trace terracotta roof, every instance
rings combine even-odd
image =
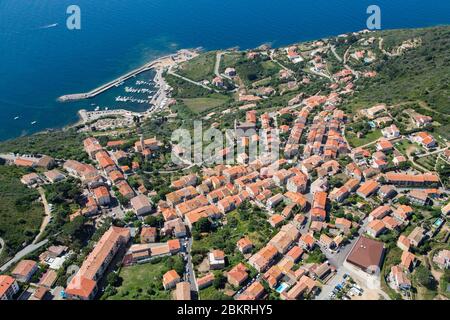
[[[33,269],[34,268],[38,265],[37,264],[35,261],[29,260],[22,260],[14,269],[12,272],[13,275],[18,275],[16,276],[24,277],[28,276]]]
[[[382,242],[374,240],[361,236],[356,243],[352,249],[346,260],[351,263],[359,267],[367,270],[367,269],[375,267],[381,267],[383,256],[384,258],[384,245]]]
[[[174,269],[167,271],[163,276],[163,284],[166,285],[175,281],[179,280],[180,278],[180,277]]]
[[[0,275],[0,297],[3,297],[12,285],[14,284],[15,280],[15,279],[10,276],[6,275]]]

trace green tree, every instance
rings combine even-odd
[[[432,275],[430,270],[423,265],[421,265],[416,269],[415,274],[415,278],[419,284],[431,290],[433,290],[435,286],[435,280]]]

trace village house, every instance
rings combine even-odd
[[[300,237],[299,244],[300,247],[308,251],[312,250],[314,248],[315,244],[315,239],[311,233],[306,233]]]
[[[425,206],[429,204],[430,204],[431,201],[427,193],[421,190],[410,190],[412,191],[408,192],[407,197],[411,202],[413,204],[421,206]]]
[[[130,200],[131,205],[134,211],[137,215],[144,215],[150,213],[152,209],[152,206],[147,196],[143,195],[138,195]]]
[[[394,124],[391,125],[381,130],[383,137],[387,139],[391,139],[396,138],[400,136],[400,131],[396,125]]]
[[[182,300],[184,301],[191,300],[191,296],[190,283],[185,281],[186,282],[180,282],[176,284],[176,287],[174,296],[175,300]]]
[[[337,247],[334,241],[334,240],[325,234],[321,234],[320,239],[319,237],[319,242],[321,246],[325,247],[327,249],[332,250]]]
[[[199,194],[196,189],[192,186],[188,186],[179,190],[166,194],[166,200],[168,204],[172,207],[174,207],[178,204],[191,199],[199,195]]]
[[[23,175],[21,179],[21,182],[27,186],[29,186],[29,187],[34,185],[37,184],[42,181],[40,177],[35,173],[28,173],[30,174]]]
[[[253,243],[247,238],[244,237],[239,240],[238,239],[237,246],[238,250],[243,254],[249,253],[251,252],[253,247]]]
[[[31,277],[35,274],[38,269],[38,265],[35,261],[29,260],[21,260],[13,270],[10,274],[19,282],[26,283],[30,281]]]
[[[157,229],[154,227],[143,227],[141,231],[140,237],[141,243],[152,243],[156,242],[157,233]]]
[[[450,250],[445,249],[437,252],[433,258],[433,262],[437,264],[439,268],[444,269],[449,269],[450,267]]]
[[[239,263],[229,271],[228,270],[227,277],[227,281],[233,286],[237,288],[239,288],[248,278],[248,270],[246,266],[242,263]]]
[[[265,293],[264,287],[263,286],[259,281],[255,281],[240,295],[237,298],[237,300],[258,300],[262,298]]]
[[[283,200],[284,199],[282,194],[280,193],[269,198],[266,203],[268,209],[272,209],[273,208],[282,202]]]
[[[3,300],[13,300],[14,296],[18,293],[20,289],[18,284],[16,280],[12,277],[7,275],[0,275],[0,301]]]
[[[130,200],[135,196],[135,192],[134,191],[127,182],[123,180],[116,183],[116,187],[117,187],[120,194],[121,195],[126,199]]]
[[[175,270],[168,270],[163,276],[163,286],[165,290],[169,290],[176,287],[177,283],[179,283],[181,279],[180,277]]]
[[[300,234],[296,227],[295,226],[291,224],[286,224],[288,225],[283,226],[279,232],[269,241],[269,245],[271,245],[276,248],[279,253],[281,254],[285,254],[288,250],[292,243],[296,241],[299,238]]]
[[[387,205],[382,205],[384,206],[380,206],[375,209],[369,214],[369,218],[368,219],[370,223],[373,220],[380,220],[384,218],[387,215],[392,212],[392,211],[391,207]]]
[[[249,261],[248,261],[251,266],[255,268],[258,272],[262,272],[268,269],[271,265],[278,254],[278,250],[272,245],[268,244],[268,245],[264,247],[256,253],[250,257]]]
[[[215,277],[213,273],[209,273],[204,276],[200,278],[197,278],[197,285],[200,290],[205,288],[213,284]]]
[[[274,228],[276,228],[278,227],[284,222],[285,218],[285,217],[279,214],[273,214],[268,220],[269,224]]]
[[[416,227],[409,235],[407,238],[409,239],[411,245],[417,247],[421,245],[425,238],[425,231],[424,229],[420,227]]]
[[[417,260],[415,256],[415,255],[408,251],[403,251],[403,252],[401,256],[401,260],[400,265],[401,267],[409,272],[412,272],[413,268],[416,266]]]
[[[372,220],[368,225],[366,229],[367,234],[368,234],[372,237],[377,237],[381,234],[386,231],[386,229],[385,225],[382,220]]]
[[[107,206],[109,205],[111,200],[109,191],[105,186],[101,186],[94,189],[93,188],[93,193],[95,198],[97,201],[98,205],[103,206]]]
[[[389,274],[389,280],[391,284],[395,289],[404,290],[406,291],[411,289],[411,282],[407,277],[407,276],[404,272],[400,266],[396,265],[391,267],[391,271]]]
[[[390,185],[382,185],[378,191],[378,194],[381,199],[381,200],[386,201],[393,198],[397,195],[397,192],[394,186]]]
[[[429,149],[433,148],[437,146],[437,144],[433,136],[426,132],[419,132],[414,134],[413,133],[411,140],[416,143],[427,149]]]
[[[198,182],[198,178],[195,174],[191,174],[191,175],[184,176],[176,180],[171,183],[171,187],[177,190],[184,188],[188,186],[196,186],[197,182]]]
[[[44,155],[37,161],[36,166],[41,168],[49,170],[53,168],[56,164],[55,160],[51,157],[46,155]]]
[[[416,113],[412,116],[412,119],[416,127],[420,128],[425,127],[430,125],[433,121],[432,117],[423,115]]]
[[[288,191],[299,193],[303,193],[306,191],[308,179],[306,175],[300,174],[301,175],[296,175],[288,179],[286,187]]]
[[[377,142],[376,147],[376,149],[379,151],[384,152],[388,152],[393,150],[393,146],[391,142],[389,140],[385,139],[381,139]]]
[[[85,152],[92,158],[90,159],[95,159],[95,156],[98,152],[103,150],[103,149],[98,140],[92,137],[86,138],[83,142]]]
[[[402,222],[390,216],[385,216],[381,221],[383,222],[387,230],[397,230],[402,224]]]
[[[403,223],[406,223],[409,219],[413,213],[413,208],[407,205],[399,205],[393,212],[393,217],[397,219]]]
[[[374,180],[369,180],[365,182],[358,188],[356,193],[360,196],[365,199],[369,198],[369,197],[377,192],[380,186],[379,183]]]
[[[216,270],[221,269],[225,267],[225,255],[223,251],[221,250],[214,250],[208,254],[210,270]]]
[[[400,235],[397,241],[397,247],[404,251],[409,251],[411,244],[410,245],[410,240],[404,235]]]
[[[44,172],[44,175],[49,182],[54,183],[61,181],[65,179],[65,175],[60,172],[60,171],[56,169],[52,169],[54,170]]]
[[[444,216],[447,216],[450,212],[450,201],[449,203],[442,207],[441,211]]]
[[[346,234],[346,233],[350,232],[350,231],[352,227],[352,223],[351,221],[344,218],[336,218],[335,221],[335,227],[340,230]]]

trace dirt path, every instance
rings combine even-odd
[[[41,225],[39,233],[35,238],[32,244],[36,244],[38,240],[41,236],[44,233],[45,229],[49,223],[51,218],[51,211],[48,203],[46,198],[44,188],[40,187],[39,186],[38,191],[41,197],[45,212],[45,216]]]
[[[217,77],[221,77],[219,70],[220,68],[221,59],[224,53],[219,51],[216,55],[216,60],[215,65],[214,72]]]

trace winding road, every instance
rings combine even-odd
[[[31,244],[26,247],[19,252],[10,260],[7,263],[0,267],[0,272],[4,272],[5,271],[11,266],[22,259],[24,257],[38,249],[46,244],[47,244],[48,240],[47,239],[35,244]]]

